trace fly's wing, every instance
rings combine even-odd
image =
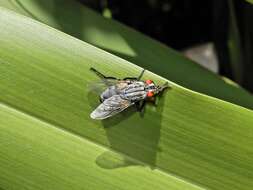
[[[134,104],[128,100],[122,99],[120,95],[115,95],[107,99],[96,108],[90,115],[91,118],[94,119],[99,119],[101,120],[112,116],[122,111],[128,107]]]
[[[89,92],[93,92],[98,95],[99,95],[106,89],[110,86],[116,85],[118,81],[117,80],[109,79],[108,78],[107,83],[103,82],[104,81],[94,82],[88,83],[87,87]]]

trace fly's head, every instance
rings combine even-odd
[[[167,82],[162,86],[155,85],[153,81],[151,80],[146,80],[145,83],[146,98],[149,100],[154,100],[155,96],[162,92],[165,89],[169,87],[168,83]]]
[[[154,98],[157,93],[157,89],[158,89],[157,87],[152,80],[147,80],[146,79],[145,84],[146,98],[151,100],[154,99]]]

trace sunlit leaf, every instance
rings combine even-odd
[[[35,19],[60,30],[84,41],[94,45],[120,57],[133,63],[149,70],[183,86],[193,90],[199,92],[252,109],[253,107],[253,100],[252,95],[247,92],[240,87],[236,87],[227,83],[220,77],[204,69],[195,63],[187,59],[177,52],[156,41],[153,40],[111,19],[107,19],[82,5],[76,1],[72,0],[52,0],[48,1],[42,0],[1,0],[0,5]]]
[[[88,70],[92,66],[109,76],[123,77],[128,76],[137,76],[142,69],[131,63],[29,18],[20,15],[0,8],[0,143],[0,189],[132,189],[158,189],[185,190],[196,189],[251,190],[253,186],[253,111],[214,98],[191,91],[171,82],[172,88],[168,90],[159,98],[157,107],[148,104],[142,117],[133,107],[108,120],[96,121],[90,119],[89,114],[99,102],[98,97],[87,90],[88,83],[98,79]],[[167,80],[147,71],[142,79],[152,78],[158,84]]]

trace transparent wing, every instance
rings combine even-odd
[[[115,95],[107,99],[96,108],[90,115],[91,118],[94,119],[104,119],[112,116],[122,111],[128,107],[135,104],[127,100],[121,98],[120,95]]]
[[[110,86],[117,85],[115,84],[119,81],[117,80],[109,79],[105,81],[107,82],[105,83],[104,81],[92,82],[87,84],[87,88],[89,92],[94,92],[95,94],[99,95],[106,89]]]

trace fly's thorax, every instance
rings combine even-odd
[[[145,89],[145,85],[144,82],[140,81],[132,81],[132,83],[131,83],[123,90],[121,94],[122,98],[129,100],[133,101],[131,102],[139,101],[145,99],[146,95]]]
[[[116,87],[118,90],[122,90],[126,88],[131,82],[130,81],[120,80],[121,81],[117,82]]]
[[[144,91],[145,89],[145,84],[143,82],[139,81],[135,81],[129,84],[124,88],[122,92],[125,94],[128,94],[137,92]]]
[[[130,100],[132,102],[136,102],[142,100],[144,100],[146,97],[146,93],[143,89],[142,91],[138,91],[129,93],[124,93],[120,94],[121,98],[123,99]]]

